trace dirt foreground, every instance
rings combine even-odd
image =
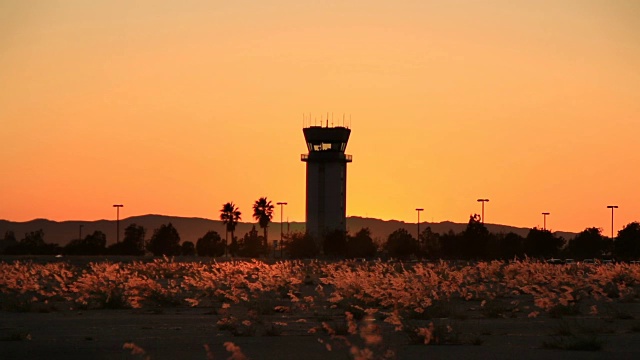
[[[344,359],[350,357],[350,349],[341,340],[331,339],[323,334],[310,334],[305,330],[292,326],[275,336],[257,334],[250,336],[234,336],[216,326],[218,316],[201,309],[180,308],[153,312],[127,309],[119,310],[95,310],[40,313],[0,312],[0,352],[3,359],[195,359],[226,359],[233,355],[225,349],[224,343],[231,342],[240,347],[242,354],[251,359]],[[640,359],[640,333],[637,320],[606,320],[589,317],[572,317],[563,319],[541,318],[517,318],[442,320],[467,334],[476,334],[475,343],[464,343],[452,345],[409,345],[401,332],[385,332],[385,345],[394,352],[397,359],[532,359]],[[589,341],[595,339],[603,345],[599,351],[574,351],[551,349],[543,345],[561,338],[557,335],[564,327],[581,334]],[[122,348],[127,343],[133,343],[144,350],[145,354],[133,354],[131,349]],[[273,320],[294,323],[293,319],[278,313]],[[330,352],[326,344],[331,346]]]

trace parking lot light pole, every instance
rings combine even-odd
[[[543,230],[546,230],[546,219],[547,215],[551,215],[550,214],[549,212],[544,212],[542,213],[543,217]]]
[[[116,207],[117,211],[117,238],[116,243],[119,243],[119,209],[124,206],[121,204],[116,204],[112,206],[115,207]]]
[[[420,233],[420,212],[424,210],[423,208],[418,208],[414,209],[416,210],[418,215],[417,230],[418,230],[417,237],[418,242],[420,242],[420,237],[419,239]]]
[[[477,199],[477,201],[482,203],[482,208],[481,219],[483,225],[485,223],[484,214],[484,206],[485,202],[489,202],[489,199]]]
[[[610,205],[606,207],[611,209],[611,238],[613,241],[614,237],[614,209],[618,208],[618,206],[616,205]]]
[[[277,202],[277,205],[280,205],[281,215],[281,230],[280,247],[281,259],[283,256],[283,213],[283,205],[287,205],[289,203],[285,202]],[[275,254],[274,252],[274,256],[275,258]],[[275,248],[274,251],[275,253]]]

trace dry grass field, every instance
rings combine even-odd
[[[587,264],[553,265],[534,261],[461,263],[442,262],[424,263],[337,261],[287,261],[267,263],[260,261],[175,261],[171,259],[101,259],[81,258],[21,259],[11,258],[0,262],[0,353],[6,359],[176,359],[404,359],[443,358],[472,359],[499,358],[545,359],[640,358],[640,265],[618,264]]]

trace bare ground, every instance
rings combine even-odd
[[[232,355],[222,346],[227,341],[239,346],[247,357],[253,359],[347,359],[351,357],[349,348],[341,339],[332,339],[325,333],[308,334],[308,328],[320,323],[310,315],[306,323],[296,322],[300,317],[295,314],[273,314],[266,317],[267,322],[285,322],[289,324],[280,333],[268,335],[261,331],[245,336],[234,336],[228,331],[219,329],[216,323],[221,316],[202,308],[166,308],[153,311],[125,309],[113,310],[57,311],[44,313],[32,312],[28,313],[0,312],[0,358],[5,359],[140,359],[147,356],[152,359],[207,359],[206,344],[213,359],[226,359]],[[572,316],[555,319],[548,316],[529,318],[522,314],[514,317],[491,318],[472,316],[459,319],[433,319],[435,323],[452,327],[454,340],[445,345],[428,345],[411,343],[406,332],[397,332],[385,324],[379,323],[383,329],[384,346],[394,351],[397,359],[570,359],[640,359],[640,311],[638,303],[622,304],[626,316],[619,318],[612,316]],[[122,345],[132,342],[146,351],[144,355],[135,355]],[[558,349],[552,347],[564,347],[572,341],[583,342],[577,351]],[[590,344],[601,344],[601,350],[586,351]],[[331,352],[327,348],[326,343],[331,345]]]

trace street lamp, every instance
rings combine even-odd
[[[484,216],[484,204],[485,202],[489,202],[489,199],[477,199],[477,201],[482,203],[482,210],[481,217],[482,223],[483,225],[485,221]]]
[[[616,205],[610,205],[606,207],[611,209],[611,238],[613,241],[614,237],[614,209],[618,208],[618,206]]]
[[[544,219],[543,222],[544,226],[543,224],[543,230],[546,230],[546,216],[551,214],[548,212],[543,212],[542,214]]]
[[[119,243],[119,209],[125,205],[120,204],[116,204],[112,206],[117,208],[117,238],[116,243]]]
[[[283,243],[282,245],[283,239],[283,205],[287,205],[289,203],[285,202],[277,202],[277,205],[280,205],[281,215],[281,232],[280,245],[281,259],[283,256]],[[275,248],[274,250],[274,258],[275,256]]]
[[[418,220],[417,224],[418,234],[417,239],[419,243],[420,241],[420,237],[419,239],[420,233],[420,212],[424,210],[423,208],[417,208],[415,209],[417,212],[418,216]]]

